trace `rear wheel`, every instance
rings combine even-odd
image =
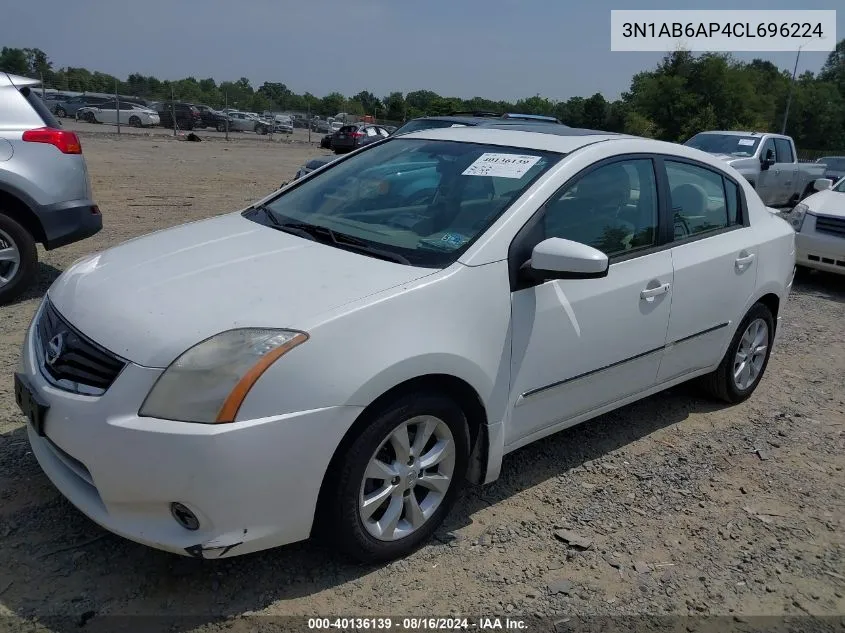
[[[740,324],[722,361],[717,369],[710,374],[702,377],[701,384],[712,397],[734,404],[741,402],[751,396],[762,378],[768,363],[775,332],[775,322],[770,310],[761,303],[757,303],[749,311]]]
[[[20,296],[33,280],[37,269],[37,251],[35,243],[30,233],[13,219],[3,214],[0,209],[0,305],[5,304]]]
[[[333,542],[351,556],[365,562],[386,561],[409,554],[426,541],[440,525],[454,503],[467,469],[469,450],[469,433],[466,418],[460,407],[450,399],[436,393],[418,392],[398,399],[375,413],[362,432],[344,451],[335,470],[339,474],[328,482],[330,494],[326,495],[320,531],[330,536]]]

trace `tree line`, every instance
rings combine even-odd
[[[791,89],[787,128],[800,148],[819,151],[845,150],[845,39],[841,40],[818,74],[805,71],[792,86],[791,73],[761,59],[741,63],[728,54],[709,53],[696,55],[684,50],[667,54],[655,68],[635,74],[628,89],[617,100],[609,101],[601,94],[556,101],[537,95],[512,102],[475,97],[469,99],[443,96],[431,91],[393,92],[381,98],[366,90],[349,97],[335,91],[320,98],[310,93],[296,94],[282,82],[265,82],[255,89],[248,78],[218,82],[214,79],[189,77],[174,81],[133,73],[123,80],[106,73],[75,67],[56,68],[45,52],[37,48],[1,48],[0,70],[41,79],[46,87],[69,91],[117,93],[157,100],[174,99],[221,108],[225,105],[249,111],[299,111],[328,116],[342,112],[373,115],[379,119],[400,122],[414,117],[468,110],[554,115],[567,125],[627,133],[674,142],[683,141],[699,131],[711,129],[742,129],[780,132]]]

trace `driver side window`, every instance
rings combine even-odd
[[[611,257],[625,254],[630,251],[656,245],[658,220],[657,194],[654,168],[651,159],[629,159],[615,162],[598,167],[568,183],[546,203],[543,219],[545,238],[558,237],[582,243],[596,248]]]

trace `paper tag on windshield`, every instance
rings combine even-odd
[[[539,161],[541,157],[529,155],[520,155],[501,153],[484,153],[469,166],[462,174],[468,176],[486,176],[519,179],[532,167]]]
[[[738,145],[741,146],[753,146],[755,143],[755,139],[743,139],[745,138],[738,140]]]

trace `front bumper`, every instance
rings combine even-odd
[[[129,364],[103,396],[95,397],[74,394],[54,387],[42,375],[35,350],[34,323],[27,334],[19,368],[39,398],[48,405],[42,437],[28,424],[28,436],[34,455],[48,478],[78,509],[107,530],[137,542],[173,553],[205,558],[220,558],[240,555],[309,538],[323,475],[341,438],[362,409],[357,407],[332,407],[216,426],[138,417],[137,410],[162,370]],[[191,531],[178,524],[169,511],[172,501],[188,506],[199,520],[199,529]]]
[[[44,245],[46,250],[50,250],[76,242],[98,233],[102,228],[102,216],[96,204],[90,200],[77,200],[36,207],[35,213],[41,224],[46,239]]]
[[[796,265],[839,274],[845,274],[845,238],[837,237],[833,235],[825,235],[812,230],[807,232],[796,232]],[[810,218],[808,216],[805,220],[805,226]]]

